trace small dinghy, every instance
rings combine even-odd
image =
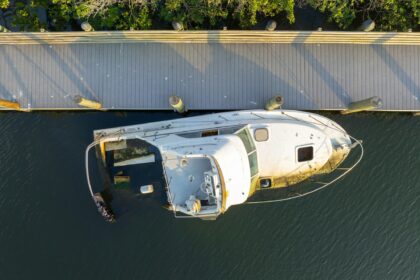
[[[351,171],[360,161],[363,155],[363,148],[360,141],[350,136],[340,125],[325,117],[312,113],[288,110],[267,111],[263,110],[252,110],[220,113],[94,131],[94,142],[89,145],[86,151],[86,170],[89,189],[100,213],[109,221],[115,221],[119,213],[114,208],[114,204],[125,205],[154,201],[173,212],[176,217],[189,217],[213,220],[233,206],[241,204],[278,202],[304,196],[320,190],[330,185]],[[100,174],[101,182],[93,181],[90,175],[92,168],[88,158],[91,150],[96,151],[98,166],[94,169]],[[346,161],[354,148],[358,148],[350,164]],[[98,191],[93,185],[100,186]]]

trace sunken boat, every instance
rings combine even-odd
[[[290,110],[249,110],[243,111],[226,112],[99,130],[94,131],[94,141],[86,148],[86,173],[90,193],[100,212],[107,221],[114,222],[118,216],[115,205],[119,204],[119,209],[129,205],[134,205],[152,201],[170,211],[177,217],[213,220],[233,206],[248,203],[265,203],[282,201],[304,196],[324,188],[347,174],[359,163],[363,153],[361,142],[351,136],[337,123],[323,116],[313,113]],[[340,167],[355,147],[360,147],[361,151],[348,167]],[[334,174],[327,183],[314,180],[317,176]],[[315,186],[297,191],[302,182],[312,182]],[[96,158],[97,168],[92,168],[92,161],[88,161],[93,150]],[[101,180],[93,179],[92,169],[96,169]],[[282,197],[267,195],[282,193]],[[287,190],[286,196],[280,191]]]

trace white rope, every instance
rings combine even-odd
[[[89,167],[89,153],[90,149],[99,144],[101,140],[101,137],[98,137],[98,139],[89,144],[85,151],[85,168],[88,186],[89,190],[94,201],[96,204],[97,200],[95,198],[93,190],[91,184],[90,180]],[[117,131],[107,136],[112,136],[121,134],[123,132],[120,130]]]
[[[100,141],[100,139],[91,143],[87,148],[85,152],[85,165],[87,181],[89,190],[91,194],[92,198],[94,198],[94,193],[93,192],[90,180],[89,171],[89,153],[90,149],[97,145]],[[95,201],[96,203],[96,200],[94,199]]]

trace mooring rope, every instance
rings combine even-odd
[[[98,138],[98,139],[89,144],[85,151],[85,170],[87,179],[88,187],[92,197],[96,204],[97,200],[95,198],[93,190],[91,184],[90,180],[89,165],[89,153],[90,149],[99,144],[101,140],[101,137]],[[123,131],[121,130],[119,130],[109,135],[106,136],[115,136],[120,134],[121,135]]]

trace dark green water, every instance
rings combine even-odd
[[[420,279],[420,118],[397,114],[361,114],[352,116],[328,115],[356,137],[364,140],[366,156],[356,170],[332,187],[308,197],[273,205],[246,205],[233,207],[216,221],[178,220],[163,209],[146,207],[125,216],[114,225],[103,221],[89,195],[85,181],[84,164],[84,148],[90,142],[93,129],[175,118],[173,113],[162,112],[143,113],[0,113],[0,279]]]

